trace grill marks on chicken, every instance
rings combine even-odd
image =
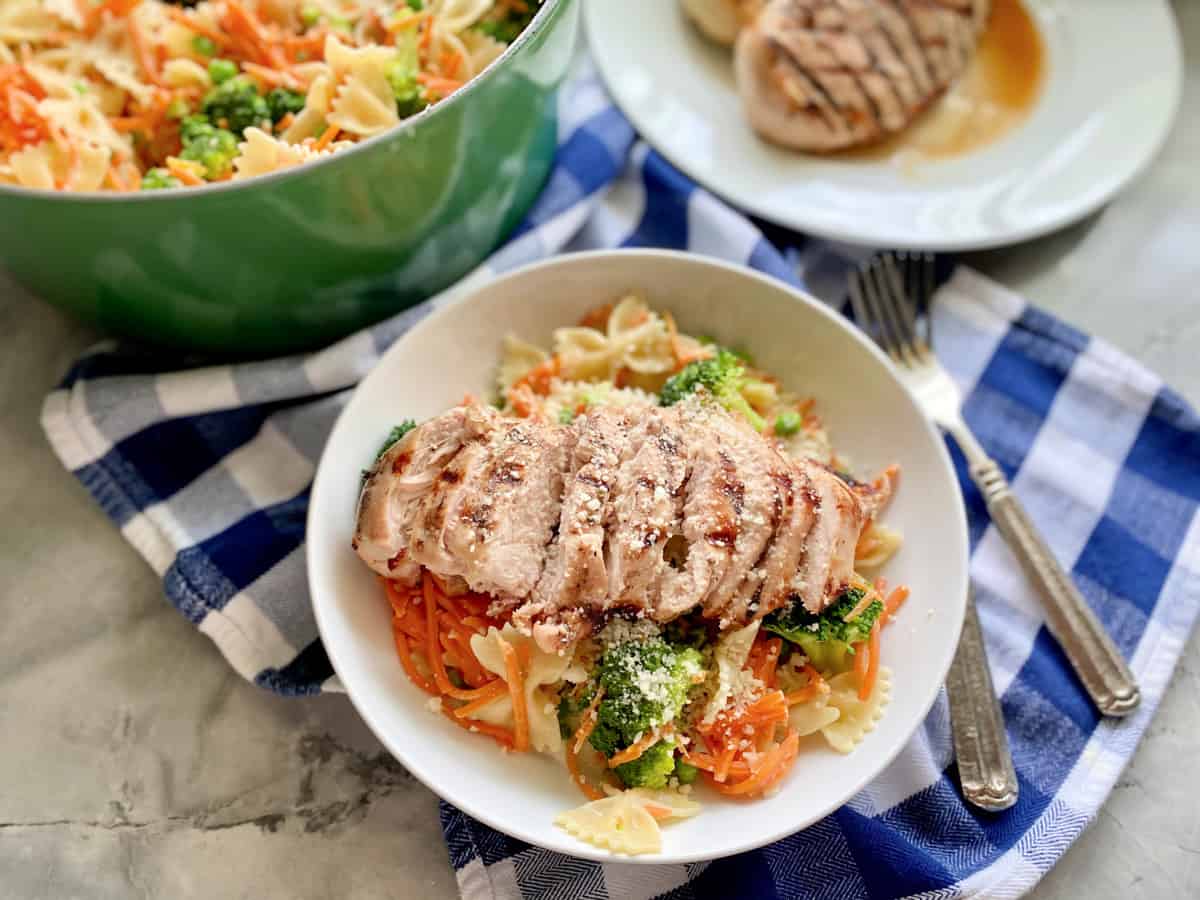
[[[735,63],[739,87],[751,124],[765,137],[782,145],[804,150],[829,151],[874,141],[905,128],[920,112],[962,74],[970,60],[990,8],[990,0],[773,0],[738,34]]]
[[[873,509],[858,494],[876,502],[876,488],[859,484],[856,491],[820,464],[790,460],[757,432],[716,405],[695,398],[673,407],[597,408],[567,426],[503,418],[485,406],[457,407],[414,430],[379,460],[363,487],[354,547],[367,564],[385,576],[415,580],[419,566],[495,597],[494,613],[511,613],[513,623],[550,651],[585,635],[597,617],[613,609],[632,609],[664,623],[698,608],[725,628],[742,624],[799,598],[817,612],[850,583],[856,542]]]

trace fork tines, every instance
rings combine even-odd
[[[859,327],[877,342],[897,362],[913,364],[929,353],[928,320],[921,315],[926,310],[934,288],[934,256],[928,253],[894,253],[886,252],[875,256],[850,276],[849,287],[851,305]]]

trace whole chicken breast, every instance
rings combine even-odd
[[[739,90],[751,125],[767,140],[795,149],[826,152],[873,142],[903,129],[962,74],[972,57],[990,9],[990,0],[770,0],[756,17],[739,32],[735,53],[735,68]]]

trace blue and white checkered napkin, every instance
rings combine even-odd
[[[512,840],[443,805],[443,827],[463,894],[471,900],[526,897],[773,897],[1016,896],[1046,872],[1097,812],[1156,709],[1200,607],[1200,419],[1149,371],[961,268],[939,292],[935,321],[938,354],[965,390],[967,418],[1129,659],[1143,690],[1143,706],[1126,722],[1101,721],[1044,626],[1043,612],[964,472],[960,472],[970,514],[974,582],[1021,785],[1019,805],[997,816],[964,807],[956,787],[944,699],[890,769],[845,807],[806,831],[764,849],[704,865],[643,867],[572,860]],[[104,346],[80,360],[44,405],[43,425],[58,455],[157,572],[172,603],[215,642],[241,675],[281,694],[310,694],[339,687],[317,635],[305,585],[303,531],[310,482],[327,433],[353,387],[390,343],[438,303],[438,298],[310,356],[172,372],[170,361]],[[474,278],[567,250],[633,245],[680,248],[742,262],[840,302],[852,251],[759,227],[693,184],[636,138],[586,66],[561,93],[561,150],[551,181],[525,224]]]

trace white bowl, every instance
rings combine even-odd
[[[823,304],[779,282],[742,268],[689,255],[662,251],[617,251],[565,256],[511,273],[470,292],[429,316],[393,345],[356,391],[332,432],[316,475],[308,521],[307,561],[317,623],[331,661],[355,706],[384,745],[425,785],[473,817],[518,839],[576,856],[609,861],[615,856],[579,841],[554,826],[555,815],[584,801],[563,768],[549,757],[503,753],[490,741],[464,732],[426,707],[427,696],[408,681],[393,648],[389,609],[378,583],[350,548],[361,470],[369,465],[388,430],[403,418],[428,418],[459,402],[466,391],[489,397],[502,336],[509,331],[546,346],[555,327],[576,322],[586,310],[634,290],[656,308],[672,311],[683,331],[715,335],[722,342],[750,349],[758,365],[780,376],[786,386],[815,396],[836,446],[866,473],[896,461],[902,466],[901,487],[884,520],[905,533],[905,546],[884,572],[892,581],[910,584],[913,595],[883,637],[883,663],[893,671],[893,700],[877,729],[848,757],[809,743],[777,794],[754,801],[737,803],[698,787],[705,809],[698,817],[664,827],[663,851],[633,861],[674,864],[719,857],[761,846],[805,827],[841,806],[885,768],[919,726],[942,684],[958,641],[967,590],[968,540],[960,491],[943,442],[877,349]]]

